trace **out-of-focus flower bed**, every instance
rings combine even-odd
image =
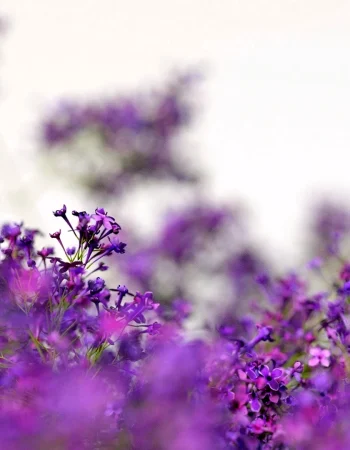
[[[0,436],[3,449],[143,449],[147,450],[218,449],[348,449],[350,440],[347,418],[350,411],[349,380],[350,369],[349,332],[350,262],[342,262],[341,247],[342,235],[335,233],[338,248],[310,261],[304,270],[277,277],[252,263],[248,255],[241,255],[229,270],[239,272],[242,264],[255,274],[250,289],[253,294],[244,314],[238,314],[234,305],[222,316],[218,316],[202,338],[188,339],[185,323],[191,312],[188,303],[178,300],[172,303],[166,315],[150,291],[132,292],[123,282],[123,273],[108,287],[103,275],[114,255],[121,260],[125,258],[126,246],[118,237],[122,227],[103,209],[98,207],[94,213],[73,211],[71,216],[65,206],[53,213],[61,222],[51,237],[53,244],[38,250],[34,243],[39,231],[25,228],[22,224],[4,224],[1,230],[0,293],[1,300],[0,331]],[[311,291],[308,281],[313,277],[322,278],[328,264],[338,269],[322,290]],[[174,260],[185,257],[184,249],[167,241],[169,254]],[[67,248],[64,236],[68,231],[76,237],[76,246]]]

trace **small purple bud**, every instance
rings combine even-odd
[[[50,237],[53,238],[60,240],[58,239],[60,239],[61,231],[62,230],[57,231],[51,234],[50,232]]]
[[[98,277],[97,276],[96,280],[89,280],[88,283],[88,287],[90,291],[91,294],[96,294],[102,291],[102,290],[105,286],[105,282],[102,278]]]
[[[55,217],[64,217],[66,215],[66,211],[67,211],[66,205],[63,205],[63,207],[61,209],[57,210],[54,212],[53,213]]]
[[[45,258],[53,254],[54,254],[54,249],[51,247],[43,248],[43,249],[37,252],[37,254],[43,258]]]
[[[109,267],[102,262],[100,262],[98,268],[98,270],[103,271],[107,271]]]

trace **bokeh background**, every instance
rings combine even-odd
[[[196,68],[204,77],[193,89],[194,119],[178,139],[179,148],[206,176],[202,188],[210,199],[242,205],[248,214],[252,241],[267,251],[276,264],[286,267],[301,259],[311,207],[317,199],[327,196],[346,202],[350,187],[348,172],[350,73],[350,3],[345,1],[299,0],[234,1],[184,0],[171,1],[67,0],[2,0],[0,12],[8,24],[6,34],[1,37],[0,99],[0,150],[1,154],[0,201],[2,220],[23,219],[31,226],[39,226],[46,232],[57,227],[50,212],[65,203],[71,208],[88,209],[96,205],[86,191],[51,161],[42,158],[43,147],[39,140],[39,125],[47,113],[62,99],[71,98],[80,101],[118,93],[132,93],[160,87],[174,71]],[[139,193],[127,213],[142,222],[142,228],[150,233],[157,218],[157,207],[149,196]],[[109,213],[118,217],[117,207]]]

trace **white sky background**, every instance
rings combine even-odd
[[[1,45],[0,84],[2,91],[0,102],[0,204],[2,219],[25,219],[30,225],[52,230],[58,227],[49,214],[65,201],[71,208],[86,208],[83,195],[72,185],[37,166],[36,160],[35,121],[57,98],[131,91],[154,85],[164,79],[171,69],[203,64],[207,78],[201,90],[199,120],[191,133],[191,140],[196,143],[194,153],[211,177],[209,188],[218,199],[238,199],[251,210],[256,237],[275,252],[275,259],[297,257],[302,234],[302,220],[311,202],[318,194],[329,193],[346,197],[350,192],[349,122],[350,96],[350,2],[335,0],[238,0],[123,0],[1,0],[0,13],[8,19],[10,27]]]

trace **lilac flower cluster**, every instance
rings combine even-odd
[[[117,222],[101,208],[96,209],[95,214],[73,211],[77,223],[74,227],[65,206],[53,213],[62,220],[78,240],[75,248],[66,248],[61,237],[61,230],[52,233],[51,238],[56,241],[62,249],[64,257],[56,256],[52,246],[36,250],[34,243],[38,230],[25,229],[22,224],[5,224],[1,230],[2,252],[4,256],[0,264],[1,294],[1,316],[0,321],[1,337],[0,362],[1,368],[0,429],[2,449],[33,448],[99,448],[99,441],[110,435],[114,421],[106,417],[107,406],[110,401],[117,403],[132,374],[132,363],[147,354],[142,348],[143,335],[156,335],[160,325],[154,320],[158,304],[154,302],[151,292],[133,294],[124,286],[107,287],[104,279],[93,275],[108,269],[103,259],[114,253],[123,254],[127,245],[116,238],[121,229]],[[117,439],[116,428],[111,439]]]
[[[60,254],[53,247],[35,248],[35,240],[39,230],[25,229],[23,224],[6,224],[1,228],[0,295],[0,436],[2,448],[11,450],[36,449],[202,450],[223,449],[274,450],[305,449],[348,449],[350,444],[347,416],[350,411],[350,354],[349,303],[350,287],[349,262],[342,263],[337,277],[327,290],[313,292],[304,273],[290,273],[278,278],[261,271],[252,283],[259,294],[244,315],[238,315],[236,310],[227,315],[201,339],[189,340],[178,317],[189,313],[181,302],[173,303],[174,313],[166,322],[159,314],[159,304],[150,291],[132,293],[124,284],[110,286],[98,273],[107,270],[104,259],[116,253],[122,260],[127,245],[117,238],[122,228],[104,209],[98,208],[92,213],[73,211],[71,219],[65,206],[53,213],[76,239],[76,247],[66,248],[60,230],[50,234]],[[165,238],[174,257],[185,258],[185,254]]]
[[[87,187],[91,188],[94,193],[98,191],[111,193],[138,179],[157,179],[165,177],[188,182],[195,180],[195,174],[188,171],[188,166],[173,151],[173,141],[180,131],[189,124],[192,116],[191,107],[188,98],[189,86],[195,77],[187,75],[178,77],[162,90],[145,96],[117,98],[86,103],[70,102],[61,103],[42,124],[42,139],[44,146],[53,149],[61,155],[60,160],[65,149],[69,148],[70,153],[79,154],[79,141],[83,140],[82,153],[79,165],[83,166],[81,175]],[[92,146],[92,155],[86,150]]]

